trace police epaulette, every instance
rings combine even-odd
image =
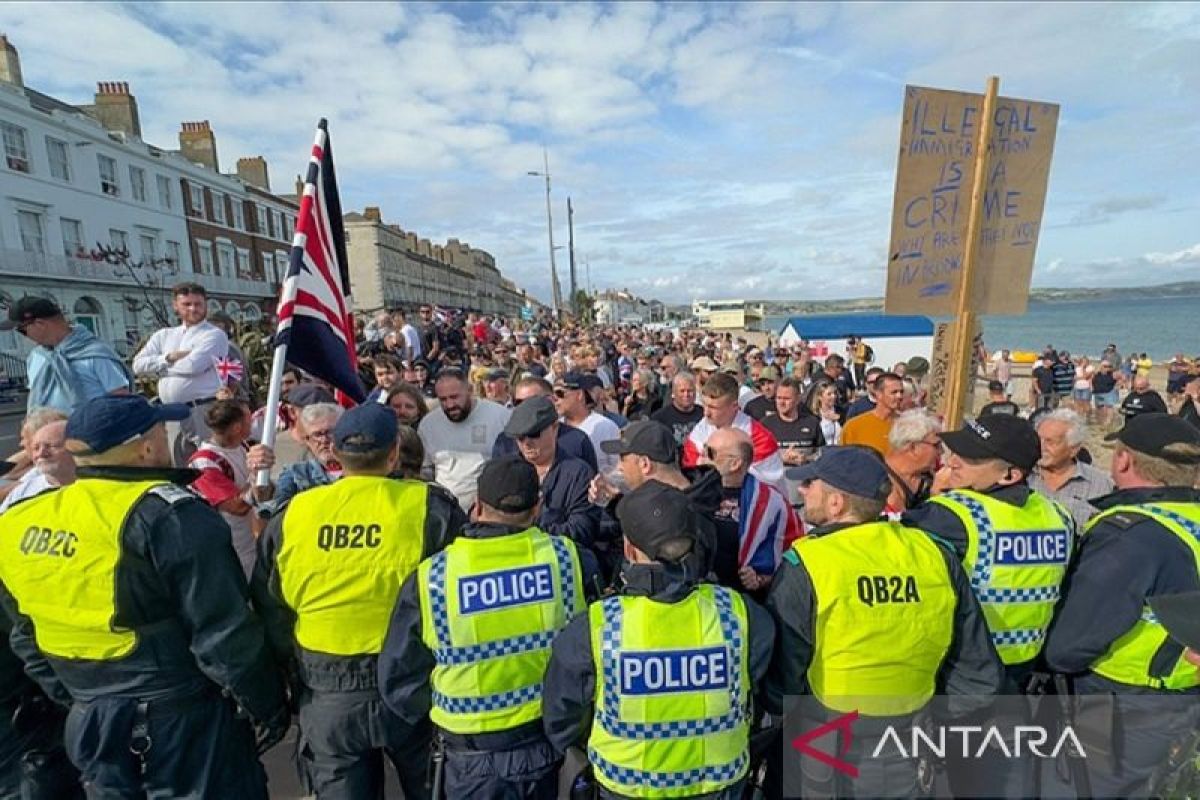
[[[148,493],[156,496],[171,504],[179,503],[185,500],[193,500],[198,499],[196,495],[184,488],[174,484],[167,483],[151,488]]]
[[[1146,520],[1146,516],[1131,512],[1117,512],[1104,517],[1102,522],[1109,523],[1123,530],[1128,529]]]
[[[800,560],[798,555],[794,549],[789,549],[783,554],[783,558],[794,566],[800,566]]]

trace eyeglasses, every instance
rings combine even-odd
[[[716,459],[718,454],[712,447],[706,446],[704,450],[705,456],[707,459],[711,461]]]
[[[569,390],[570,389],[556,388],[554,392],[555,397],[561,399],[565,398]]]
[[[333,436],[333,429],[327,429],[325,430],[316,430],[311,432],[304,437],[306,441],[326,440],[327,441],[332,440]]]

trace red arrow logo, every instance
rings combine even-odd
[[[859,770],[855,765],[843,760],[837,756],[844,756],[849,750],[853,741],[852,726],[859,716],[858,711],[852,711],[801,735],[792,740],[791,745],[798,753],[810,756],[852,778],[859,777]],[[840,751],[836,756],[811,746],[813,741],[835,731],[841,731],[841,744]]]

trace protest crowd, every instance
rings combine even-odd
[[[807,345],[759,347],[736,335],[683,327],[593,326],[542,317],[518,320],[424,306],[359,315],[354,345],[363,401],[292,364],[283,369],[277,414],[237,348],[232,320],[208,318],[204,287],[184,283],[172,292],[179,325],[157,331],[127,363],[43,297],[15,302],[4,324],[31,340],[29,407],[0,492],[0,667],[0,797],[269,797],[261,756],[297,726],[294,759],[303,786],[316,798],[380,798],[388,760],[407,798],[918,796],[932,791],[921,760],[824,748],[859,765],[855,780],[835,769],[796,769],[784,712],[801,715],[799,731],[851,713],[872,723],[925,720],[936,695],[949,695],[957,718],[982,718],[994,696],[1064,692],[1107,698],[1106,721],[1079,734],[1119,760],[1076,759],[1057,775],[1071,796],[1147,796],[1159,792],[1168,756],[1196,746],[1200,691],[1196,627],[1171,622],[1200,618],[1200,365],[1178,358],[1163,400],[1138,363],[1110,352],[1097,365],[1050,351],[1032,372],[1030,397],[1016,397],[1007,350],[985,360],[990,402],[959,429],[947,431],[927,404],[929,360],[868,364],[861,340],[817,362]],[[1048,791],[1034,763],[948,757],[937,771],[957,796],[1033,797]],[[1110,429],[1111,467],[1100,470],[1083,444],[1089,420]]]

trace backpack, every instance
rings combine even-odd
[[[875,354],[873,348],[869,345],[864,345],[864,353],[865,363],[869,364],[873,363],[875,358]]]

